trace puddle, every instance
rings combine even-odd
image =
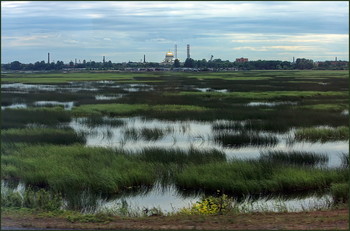
[[[1,106],[1,110],[10,109],[14,109],[27,108],[27,104],[11,104],[13,105],[5,106]]]
[[[280,105],[297,105],[297,103],[293,102],[251,102],[246,105],[248,106],[253,106],[251,107],[258,106],[265,106],[272,107]]]
[[[210,88],[194,88],[194,89],[199,91],[202,92],[217,92],[222,93],[226,93],[229,91],[226,89],[222,89],[218,90]]]
[[[37,106],[45,107],[46,106],[63,106],[65,110],[71,110],[73,108],[74,104],[74,102],[66,102],[50,101],[38,101],[34,102],[34,105]]]
[[[49,91],[68,92],[89,91],[97,91],[98,89],[92,86],[94,84],[92,83],[76,82],[72,82],[68,84],[57,85],[53,85],[33,84],[13,83],[9,84],[3,84],[1,85],[1,89],[9,89],[22,90],[22,91],[27,93],[40,90],[41,91]],[[11,92],[7,91],[7,92],[12,93],[15,91],[11,91]]]
[[[96,95],[95,98],[97,100],[112,100],[119,99],[123,97],[123,94],[120,94],[116,95]]]
[[[276,145],[270,146],[247,146],[236,148],[225,147],[214,141],[214,133],[212,125],[221,121],[206,122],[192,121],[163,121],[155,119],[151,120],[146,120],[139,117],[131,118],[118,118],[124,122],[124,126],[115,127],[108,125],[87,126],[84,122],[84,118],[79,118],[70,122],[70,126],[77,132],[81,132],[86,133],[86,146],[96,146],[116,148],[123,148],[132,152],[140,151],[145,148],[151,147],[166,148],[174,148],[183,150],[187,150],[194,148],[201,150],[217,149],[224,152],[228,158],[249,159],[259,158],[261,152],[282,150],[285,151],[299,151],[312,152],[326,155],[329,159],[327,167],[333,168],[342,166],[342,153],[348,153],[349,141],[324,142],[326,143],[316,142],[289,142],[294,133],[294,129],[284,134],[278,134],[263,132],[258,134],[265,135],[271,134],[277,137],[278,141]],[[131,138],[126,135],[128,131],[132,130],[136,132],[145,129],[161,129],[165,133],[157,139],[150,140]]]
[[[345,115],[345,116],[349,115],[349,110],[343,110],[341,113],[341,115]]]

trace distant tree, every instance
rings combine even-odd
[[[178,59],[175,59],[174,63],[174,67],[177,68],[181,67],[180,66],[180,63]]]
[[[306,58],[299,59],[299,57],[296,61],[296,63],[295,68],[298,69],[312,69],[314,66],[313,60],[305,59]]]
[[[195,66],[195,62],[192,58],[188,58],[185,60],[184,67],[190,68],[194,68]]]
[[[20,62],[19,61],[15,61],[10,64],[10,69],[15,70],[19,70],[23,67],[20,66],[22,66]]]

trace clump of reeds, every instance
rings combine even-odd
[[[322,190],[328,187],[335,182],[347,182],[348,178],[348,173],[344,172],[347,170],[310,168],[297,166],[287,166],[269,162],[259,161],[247,161],[237,160],[230,162],[215,162],[199,165],[192,165],[188,166],[181,172],[176,175],[176,183],[178,187],[188,189],[196,189],[200,188],[209,191],[214,192],[218,189],[227,193],[232,193],[236,195],[251,195],[260,194],[283,193],[308,192],[315,190]]]
[[[280,164],[304,165],[313,165],[320,164],[328,162],[328,156],[327,156],[323,154],[319,154],[312,152],[292,151],[288,152],[282,151],[269,151],[265,152],[262,152],[260,158],[261,161],[265,161]]]
[[[136,140],[140,139],[148,141],[154,141],[158,140],[162,138],[171,131],[171,129],[155,128],[142,128],[138,129],[134,128],[127,128],[124,132],[124,138],[127,140]]]
[[[51,126],[55,126],[59,124],[59,123],[68,122],[72,119],[70,113],[59,107],[55,107],[53,108],[41,108],[19,109],[6,109],[2,111],[1,120],[1,129],[16,128],[24,128],[28,124],[41,124]]]
[[[306,128],[300,129],[295,132],[295,140],[300,141],[322,142],[323,142],[339,140],[349,140],[349,128],[344,126],[339,126],[341,127],[331,128]]]
[[[84,124],[88,125],[90,127],[100,126],[105,125],[113,127],[119,127],[125,125],[125,121],[118,119],[109,119],[100,115],[91,115],[84,120]]]
[[[141,152],[135,154],[135,157],[143,161],[154,163],[162,163],[164,164],[173,163],[182,165],[187,164],[200,164],[213,162],[220,161],[226,161],[226,156],[224,152],[215,149],[205,150],[200,150],[192,148],[187,151],[182,150],[178,149],[168,149],[153,147],[143,149]]]
[[[286,132],[289,128],[289,126],[285,123],[280,121],[276,122],[275,121],[253,120],[248,120],[244,121],[229,121],[217,122],[213,124],[213,130],[215,131],[226,130],[230,130],[243,132],[248,131],[260,131],[281,132]]]
[[[48,187],[56,191],[64,193],[89,189],[94,192],[112,193],[116,193],[126,188],[141,185],[152,185],[155,181],[157,177],[156,169],[154,169],[152,164],[129,157],[120,151],[111,149],[86,147],[82,145],[69,145],[71,146],[41,144],[39,145],[17,144],[1,163],[3,170],[1,175],[5,178],[11,178],[20,179],[27,184],[32,185]]]
[[[339,203],[346,203],[349,199],[349,184],[347,183],[335,183],[337,184],[332,184],[330,190],[333,197],[333,199],[336,204]]]
[[[276,145],[278,142],[278,138],[272,135],[260,135],[257,133],[249,132],[240,132],[236,134],[235,134],[228,132],[221,132],[215,135],[214,136],[214,141],[226,147],[230,147],[237,148],[249,146],[272,146]]]
[[[47,128],[25,128],[21,129],[13,129],[3,130],[1,133],[1,141],[4,142],[10,142],[10,143],[14,142],[37,143],[47,143],[56,144],[67,145],[75,143],[85,143],[85,138],[83,134],[77,133],[72,129],[68,128],[63,129]]]

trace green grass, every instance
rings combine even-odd
[[[177,93],[165,93],[165,95],[196,96],[201,96],[205,97],[209,96],[214,97],[222,97],[237,98],[257,100],[274,99],[280,99],[292,97],[301,98],[305,97],[324,96],[348,96],[348,92],[344,91],[345,92],[337,91],[328,91],[324,92],[320,91],[273,91],[251,92],[230,92],[226,93],[212,92],[190,92],[184,91]]]
[[[65,122],[69,122],[71,119],[71,114],[67,111],[60,107],[56,107],[52,108],[38,108],[16,109],[10,109],[2,110],[1,115],[1,129],[16,128],[24,128],[28,124],[40,124],[50,126],[56,126],[60,123]]]
[[[268,151],[266,152],[262,152],[260,158],[261,161],[265,161],[279,164],[294,165],[315,165],[320,163],[324,163],[328,162],[328,158],[327,156],[323,154],[319,154],[312,152],[290,151],[291,152],[279,151]]]
[[[301,167],[283,166],[273,163],[269,163],[258,161],[242,161],[238,160],[225,163],[219,162],[193,166],[189,166],[176,176],[176,183],[179,187],[187,189],[194,189],[199,188],[213,192],[220,190],[226,193],[234,193],[235,195],[283,193],[287,194],[295,192],[306,192],[312,190],[321,190],[328,187],[333,183],[340,182],[347,182],[348,178],[348,172],[346,169],[342,170],[331,170],[308,168]]]
[[[72,129],[67,129],[69,128],[64,129],[44,128],[26,128],[22,129],[10,129],[1,131],[1,142],[22,142],[34,144],[41,143],[47,143],[56,144],[67,145],[75,143],[85,143],[85,138],[83,134],[78,134]]]
[[[305,105],[300,107],[303,108],[308,109],[321,110],[330,110],[341,111],[349,108],[347,104],[314,104],[312,105]]]
[[[296,130],[295,135],[295,140],[300,141],[323,142],[339,140],[349,140],[349,127],[341,126],[340,127],[332,128],[305,128]]]
[[[197,106],[187,105],[154,105],[156,106],[145,104],[94,104],[92,105],[84,105],[77,107],[73,108],[72,112],[75,116],[102,115],[114,116],[131,115],[141,115],[144,113],[150,112],[157,113],[168,112],[191,111],[197,112],[198,111],[203,111],[207,110],[206,108]]]
[[[275,136],[271,135],[260,135],[256,133],[246,132],[241,132],[237,134],[234,134],[226,132],[221,132],[219,133],[214,135],[214,141],[224,146],[225,147],[229,147],[236,148],[248,146],[273,146],[277,144],[278,140]]]
[[[143,162],[135,160],[131,160],[117,151],[104,148],[90,148],[79,145],[66,146],[46,145],[18,145],[10,154],[2,156],[2,176],[5,178],[16,178],[21,180],[30,185],[47,186],[56,191],[64,193],[89,189],[94,192],[116,193],[128,187],[143,185],[152,185],[156,178],[156,174],[150,163]],[[9,171],[9,166],[11,166],[11,171]]]

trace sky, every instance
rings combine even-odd
[[[177,45],[177,57],[184,62],[186,58],[186,46],[190,43],[190,55],[194,60],[210,59],[211,55],[216,59],[235,61],[236,58],[243,57],[253,60],[275,60],[292,61],[294,57],[311,59],[315,61],[334,60],[349,60],[349,1],[343,1],[179,1],[35,1],[1,1],[1,64],[16,61],[23,63],[33,63],[37,61],[47,60],[47,54],[50,53],[50,61],[63,61],[67,63],[71,61],[93,61],[102,62],[104,55],[107,62],[140,62],[145,54],[147,62],[160,62],[164,60],[166,52],[175,50],[174,46]]]

